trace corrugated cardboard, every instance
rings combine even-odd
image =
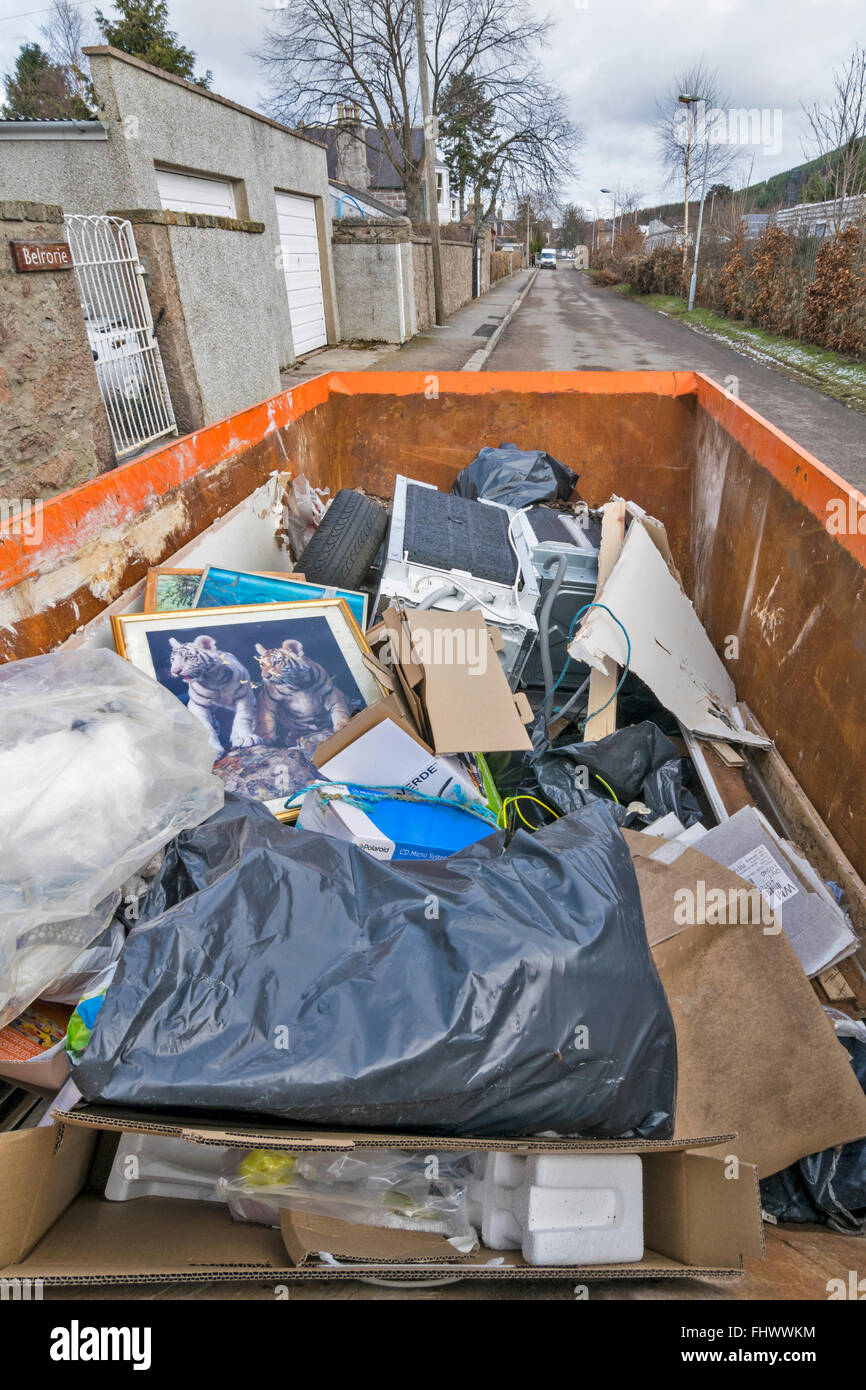
[[[105,1132],[127,1131],[162,1135],[193,1142],[245,1148],[298,1149],[313,1152],[347,1152],[395,1148],[416,1152],[447,1151],[458,1152],[502,1150],[519,1153],[596,1152],[661,1152],[706,1146],[736,1138],[732,1131],[655,1140],[625,1139],[600,1140],[534,1136],[488,1137],[436,1135],[387,1131],[354,1131],[272,1121],[256,1125],[232,1115],[215,1116],[204,1113],[155,1112],[82,1101],[70,1110],[53,1109],[52,1114],[62,1124]]]
[[[866,1135],[866,1100],[849,1060],[783,932],[766,935],[761,925],[676,924],[675,892],[685,887],[697,896],[699,879],[711,887],[747,889],[752,886],[691,846],[670,865],[650,858],[659,841],[631,832],[624,832],[633,856],[650,944],[670,1004],[677,1033],[679,1072],[676,1125],[678,1134],[738,1132],[738,1144],[719,1148],[754,1164],[764,1177],[811,1153]]]
[[[447,1262],[475,1262],[472,1256],[462,1255],[443,1235],[427,1232],[416,1232],[357,1224],[311,1212],[283,1209],[280,1215],[281,1231],[287,1252],[293,1265],[301,1267],[313,1260],[318,1263],[318,1253],[324,1251],[341,1261],[360,1261],[364,1263]]]
[[[420,737],[439,755],[466,753],[528,750],[531,745],[525,726],[533,717],[525,695],[513,695],[496,652],[502,638],[496,629],[488,627],[479,611],[459,613],[391,607],[383,614],[382,621],[366,635],[382,665],[396,671],[402,696]],[[472,662],[470,654],[486,651],[485,660]],[[446,654],[447,659],[435,660],[436,651]]]
[[[64,1131],[60,1125],[26,1129],[0,1135],[0,1266],[17,1262],[37,1243],[73,1199],[85,1180],[96,1143],[96,1133],[80,1130]]]
[[[433,750],[421,739],[400,698],[392,693],[358,712],[339,730],[319,744],[312,755],[312,760],[317,767],[329,761],[358,738],[387,719],[391,720],[406,732],[428,755],[433,756]],[[384,669],[375,662],[375,670],[377,674]]]
[[[23,1214],[0,1244],[0,1278],[38,1279],[57,1285],[172,1281],[342,1279],[363,1275],[381,1278],[428,1278],[433,1276],[493,1279],[611,1279],[733,1277],[741,1270],[743,1257],[763,1255],[762,1234],[755,1171],[742,1164],[738,1181],[728,1181],[724,1161],[685,1150],[683,1144],[530,1140],[523,1146],[548,1152],[566,1148],[617,1153],[625,1145],[643,1156],[646,1250],[640,1263],[626,1265],[531,1267],[515,1251],[497,1252],[485,1248],[463,1257],[439,1237],[354,1226],[322,1218],[287,1216],[280,1230],[232,1221],[227,1209],[215,1203],[150,1197],[117,1204],[83,1188],[95,1130],[93,1106],[91,1112],[85,1125],[79,1111],[69,1115],[75,1124],[0,1136],[0,1193],[9,1193],[6,1217],[18,1203]],[[388,1135],[290,1134],[284,1130],[256,1140],[258,1145],[280,1138],[298,1148],[299,1137],[329,1148],[381,1146],[426,1149],[448,1146],[440,1139]],[[204,1129],[189,1140],[251,1145],[248,1129]],[[450,1140],[453,1148],[504,1148],[508,1140]],[[142,1119],[138,1127],[179,1132],[178,1122],[165,1117]],[[319,1261],[318,1252],[331,1245],[343,1268]],[[106,1114],[101,1126],[110,1131],[115,1125]]]

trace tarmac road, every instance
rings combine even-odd
[[[866,493],[866,416],[674,320],[610,290],[596,287],[590,279],[565,262],[554,272],[540,271],[526,298],[485,363],[484,371],[537,370],[701,370],[736,395],[860,490]]]

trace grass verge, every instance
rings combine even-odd
[[[818,389],[852,408],[866,413],[866,364],[815,345],[769,333],[742,321],[728,319],[710,310],[698,307],[689,313],[686,300],[668,295],[634,295],[627,284],[614,287],[614,292],[621,293],[650,308],[679,320],[695,330],[721,341],[747,356],[766,364],[778,367],[794,378]]]

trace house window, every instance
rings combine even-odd
[[[436,176],[437,202],[442,205],[444,194],[444,175],[442,171],[438,171]]]

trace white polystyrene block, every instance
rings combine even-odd
[[[475,1193],[484,1244],[495,1249],[521,1249],[525,1259],[532,1265],[579,1265],[639,1262],[643,1254],[642,1170],[640,1156],[628,1154],[551,1154],[526,1157],[503,1153],[488,1154],[483,1179],[478,1180]]]
[[[122,1201],[145,1196],[157,1196],[210,1201],[221,1201],[216,1189],[227,1149],[223,1146],[195,1144],[182,1139],[159,1135],[124,1132],[121,1136],[104,1193],[108,1200]]]
[[[522,1156],[500,1151],[488,1154],[482,1187],[482,1242],[492,1249],[521,1249],[522,1232],[512,1210],[513,1194],[519,1189],[523,1179],[525,1160]]]

